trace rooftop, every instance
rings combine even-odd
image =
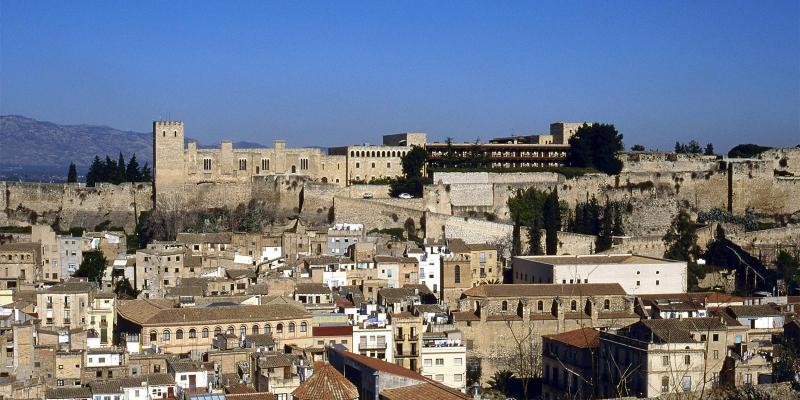
[[[163,304],[144,299],[123,302],[118,307],[118,313],[121,317],[139,325],[182,325],[188,323],[198,324],[251,322],[269,320],[278,320],[302,318],[311,318],[310,314],[303,309],[292,304],[275,302],[270,304],[260,305],[245,305],[210,307],[167,308]]]
[[[588,283],[586,284],[487,284],[477,286],[469,289],[463,292],[462,297],[505,297],[572,296],[605,295],[625,295],[627,294],[621,286],[617,283]]]
[[[595,348],[599,347],[599,331],[592,328],[584,328],[580,329],[569,331],[558,334],[542,336],[545,338],[551,340],[560,342],[576,348]]]
[[[359,398],[359,392],[357,388],[331,365],[324,362],[318,362],[314,364],[314,374],[304,382],[296,389],[292,393],[295,399],[304,400],[350,400]]]
[[[632,254],[609,254],[605,255],[581,255],[567,256],[563,255],[553,256],[519,256],[514,258],[534,261],[546,264],[555,265],[591,265],[614,264],[663,264],[681,262],[672,260]]]

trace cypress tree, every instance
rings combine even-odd
[[[127,165],[125,176],[125,180],[128,182],[139,182],[142,180],[141,173],[138,162],[134,153],[129,161]]]
[[[76,166],[73,162],[71,162],[68,169],[67,182],[68,183],[76,183],[78,177],[77,173]]]
[[[546,199],[543,206],[543,220],[544,228],[546,231],[546,238],[545,242],[546,246],[546,254],[551,255],[556,255],[558,248],[558,238],[557,234],[561,227],[561,218],[557,190],[553,190]]]
[[[620,236],[624,234],[624,231],[622,223],[622,211],[620,206],[616,206],[618,207],[614,207],[614,222],[612,232],[614,236]]]
[[[520,225],[519,220],[515,218],[512,233],[512,256],[516,256],[521,255],[521,248]]]
[[[152,173],[150,168],[147,162],[146,161],[143,167],[142,166],[141,175],[141,181],[144,182],[152,182],[153,180]]]
[[[596,241],[596,252],[601,252],[610,249],[612,245],[613,216],[611,202],[607,202],[604,209],[600,232]]]
[[[115,168],[113,183],[115,184],[119,184],[126,181],[126,164],[122,153],[120,151],[116,165],[116,170]]]
[[[529,232],[530,236],[529,241],[529,253],[532,255],[542,255],[541,236],[542,222],[540,216],[537,215],[532,218],[531,224],[529,227]]]
[[[98,180],[100,182],[112,182],[116,171],[116,162],[107,155],[104,163],[102,171]]]
[[[86,178],[86,183],[88,187],[94,187],[97,182],[101,181],[101,176],[103,168],[103,165],[98,155],[96,155],[87,173]]]

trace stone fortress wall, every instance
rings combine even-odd
[[[152,186],[148,183],[100,184],[92,189],[81,184],[68,184],[13,182],[0,182],[0,226],[14,225],[19,226],[27,226],[37,222],[51,224],[57,221],[59,228],[65,230],[71,227],[83,227],[91,230],[97,225],[107,221],[113,226],[122,227],[129,231],[134,231],[137,217],[144,211],[150,210],[152,206]]]

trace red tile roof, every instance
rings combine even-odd
[[[312,376],[305,381],[291,393],[295,398],[301,400],[349,400],[358,399],[359,392],[357,388],[331,365],[323,362],[319,362],[314,364],[314,372]]]
[[[352,326],[347,325],[345,326],[320,326],[312,327],[312,334],[314,337],[323,336],[352,336]]]
[[[595,348],[599,347],[599,331],[591,328],[583,328],[581,329],[574,330],[557,334],[543,336],[543,338],[563,343],[576,348]]]

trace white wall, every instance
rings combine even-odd
[[[582,283],[619,283],[628,294],[644,294],[685,293],[687,289],[687,264],[683,262],[666,262],[648,264],[644,263],[618,264],[612,263],[604,264],[574,264],[552,265],[522,258],[514,258],[512,264],[514,283],[550,283],[559,284]]]

